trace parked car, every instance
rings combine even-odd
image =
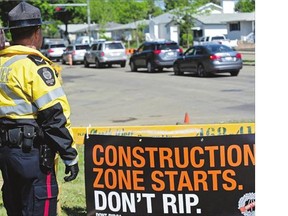
[[[41,50],[42,54],[51,60],[61,61],[63,53],[66,48],[65,44],[60,42],[49,42],[51,43],[46,43]]]
[[[242,68],[243,64],[242,57],[240,53],[225,45],[215,44],[210,44],[208,45],[199,45],[190,47],[184,54],[175,61],[173,67],[175,75],[183,75],[184,72],[190,72],[197,73],[201,77],[205,77],[211,74],[222,73],[227,72],[231,74],[231,76],[237,76]]]
[[[78,63],[83,63],[84,61],[84,56],[87,50],[89,50],[90,47],[89,44],[71,44],[73,45],[68,45],[66,49],[64,51],[62,57],[62,64],[66,64],[68,62],[69,64],[69,55],[71,55],[72,64]]]
[[[168,41],[164,40],[166,41],[147,41],[140,45],[140,47],[136,50],[134,52],[130,58],[130,62],[129,63],[131,70],[132,71],[137,71],[139,67],[140,68],[147,68],[148,72],[154,72],[155,70],[162,71],[164,67],[165,68],[172,68],[173,66],[174,61],[181,55],[182,51],[182,50],[176,42],[172,41]]]
[[[238,45],[238,41],[237,39],[233,40],[227,39],[225,35],[212,35],[214,36],[209,36],[201,37],[198,42],[197,40],[192,44],[197,45],[204,45],[214,43],[222,44],[230,47],[235,49]]]
[[[107,65],[110,67],[114,64],[118,64],[122,67],[125,67],[126,65],[127,58],[126,51],[124,44],[120,41],[103,41],[101,40],[92,44],[90,49],[85,53],[84,58],[84,66],[88,68],[90,64],[95,64],[97,68],[104,67],[102,66]]]

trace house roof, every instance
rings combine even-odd
[[[94,25],[90,27],[90,29],[96,31],[102,29],[100,28],[105,28],[105,30],[108,30],[124,25],[122,24],[111,22],[109,22],[107,23],[103,26],[102,26],[98,24],[94,24]]]
[[[253,13],[233,13],[225,14],[223,13],[219,14],[201,15],[195,15],[194,17],[200,22],[204,24],[217,24],[230,22],[243,21],[255,21],[255,12],[251,12]]]
[[[151,19],[155,24],[165,24],[170,22],[174,19],[172,18],[176,16],[175,15],[169,12],[162,14],[156,17]]]
[[[147,25],[149,24],[149,20],[138,20],[138,21],[126,24],[122,24],[110,22],[105,25],[105,30],[107,31],[132,29],[136,29],[138,25],[145,24],[143,25]],[[68,32],[73,34],[78,33],[87,32],[88,28],[88,24],[68,24]],[[90,26],[90,30],[93,31],[99,31],[101,28],[102,27],[98,24],[91,24]],[[60,25],[59,28],[63,31],[65,31],[65,25]]]
[[[221,24],[229,22],[244,21],[255,21],[255,12],[250,12],[252,13],[235,13],[223,14],[225,13],[217,14],[212,14],[194,15],[194,18],[198,20],[200,22],[204,24]],[[153,18],[152,21],[156,24],[165,24],[170,23],[175,15],[171,13],[166,13]]]
[[[138,25],[147,25],[149,24],[149,20],[140,20],[138,21],[126,24],[123,24],[119,26],[113,27],[115,28],[111,28],[108,30],[119,30],[128,29],[126,30],[131,29],[136,29]]]
[[[68,24],[67,27],[67,31],[70,33],[82,32],[79,30],[86,28],[86,29],[88,28],[88,24]],[[61,29],[60,30],[64,31],[66,30],[66,26],[64,25],[60,25],[57,27]]]
[[[73,34],[74,33],[78,33],[87,32],[89,26],[87,25],[89,24],[68,24],[67,26],[68,30],[67,30],[68,32]],[[106,24],[105,27],[106,31],[108,28],[108,30],[119,27],[123,26],[122,24],[114,23],[115,22],[110,22]],[[99,24],[94,24],[94,23],[90,25],[90,30],[95,31],[96,31],[102,28],[101,27]],[[66,27],[65,25],[59,25],[60,30],[61,30],[65,31]]]
[[[211,3],[208,3],[202,6],[197,9],[198,12],[204,12],[208,10],[208,11],[211,10],[218,10],[219,12],[221,11],[222,13],[222,7],[216,4],[209,2]]]

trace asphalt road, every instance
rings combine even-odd
[[[194,75],[189,74],[182,76],[175,76],[172,69],[167,69],[162,72],[147,73],[144,69],[138,72],[131,72],[128,63],[125,69],[116,65],[112,68],[106,68],[98,69],[91,65],[91,68],[86,68],[82,65],[69,66],[60,64],[63,68],[62,74],[63,80],[63,88],[66,93],[71,106],[71,119],[73,127],[102,126],[172,125],[184,123],[185,112],[189,114],[190,120],[190,124],[204,124],[246,122],[255,122],[255,67],[245,65],[237,77],[232,77],[228,74],[224,74],[205,78],[200,78]]]

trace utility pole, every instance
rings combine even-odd
[[[90,0],[87,0],[87,19],[88,23],[87,21],[88,25],[88,38],[90,39],[88,39],[90,47],[91,45],[91,25],[90,10]]]

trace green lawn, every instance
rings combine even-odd
[[[65,175],[65,167],[61,160],[60,162],[59,160],[58,167],[57,177],[60,188],[59,201],[59,206],[62,206],[58,216],[85,216],[86,214],[85,188],[84,169],[84,145],[78,145],[77,147],[79,154],[79,167],[80,171],[77,179],[71,182],[66,182],[62,179]],[[5,216],[6,212],[2,200],[2,195],[0,192],[0,215]],[[0,174],[0,183],[2,183],[2,177]]]

